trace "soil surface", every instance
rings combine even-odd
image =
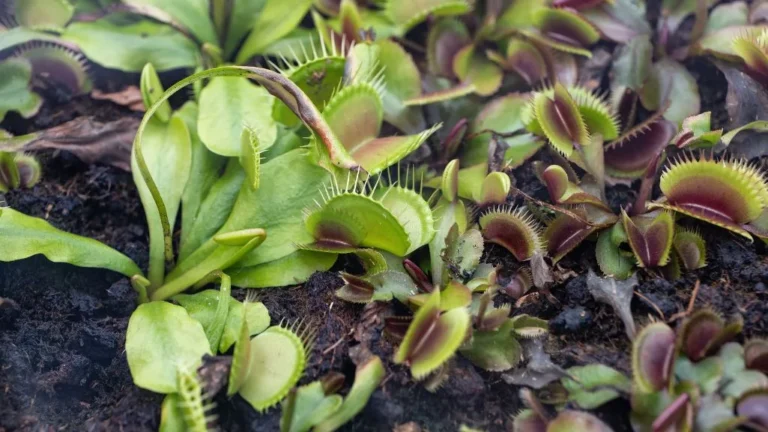
[[[124,353],[125,330],[137,297],[126,279],[112,272],[54,264],[39,256],[13,263],[0,263],[0,432],[55,430],[120,431],[157,431],[161,396],[133,386]],[[499,374],[483,372],[457,357],[448,380],[433,394],[411,379],[408,369],[391,363],[395,345],[382,336],[382,317],[398,313],[390,304],[352,305],[333,296],[341,281],[333,271],[315,274],[304,286],[262,290],[260,296],[275,322],[309,316],[318,333],[302,383],[312,381],[333,370],[346,375],[348,388],[355,374],[354,353],[371,351],[385,360],[388,374],[361,414],[343,428],[350,431],[453,431],[464,425],[488,431],[512,430],[512,418],[522,407],[518,395],[519,388],[506,383]],[[144,267],[147,261],[147,227],[131,175],[112,167],[85,165],[66,152],[42,152],[43,181],[32,189],[5,195],[8,205],[24,213],[46,219],[59,228],[99,240],[119,250]],[[697,280],[701,283],[694,305],[709,307],[725,315],[741,314],[745,323],[744,337],[768,335],[768,264],[764,245],[697,223],[708,245],[707,267],[670,282],[651,272],[640,273],[632,308],[638,328],[651,320],[666,319],[687,308]],[[596,303],[586,288],[587,269],[596,268],[593,243],[586,242],[562,261],[555,270],[568,277],[551,289],[551,296],[534,292],[520,301],[514,313],[526,313],[550,320],[551,333],[545,342],[554,362],[563,368],[599,361],[629,373],[630,344],[620,320],[609,306]],[[109,102],[80,97],[66,103],[48,103],[39,115],[27,121],[10,114],[2,126],[15,134],[44,129],[83,115],[94,115],[106,120],[138,115]],[[240,398],[215,397],[221,430],[278,430],[280,408],[259,414]],[[724,75],[706,61],[694,60],[685,64],[700,81],[703,111],[713,110],[713,129],[727,122]],[[536,198],[547,198],[529,163],[513,172],[517,187]],[[619,431],[631,430],[626,422],[627,402],[617,401],[603,407],[597,414]],[[502,266],[502,274],[512,274],[519,265],[503,248],[489,246],[483,260]],[[631,189],[620,185],[609,190],[610,201],[617,205],[633,201]],[[342,259],[333,270],[355,268],[355,263]],[[210,374],[221,374],[210,358]],[[243,299],[245,291],[235,289],[235,295]]]

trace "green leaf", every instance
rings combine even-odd
[[[189,68],[198,64],[198,50],[194,43],[169,26],[148,20],[136,20],[129,15],[120,13],[89,22],[78,22],[70,24],[61,36],[63,39],[77,44],[89,59],[105,67],[128,72],[140,72],[146,63],[152,63],[157,70],[162,71],[178,68]]]
[[[657,110],[663,107],[668,103],[668,107],[664,114],[664,118],[673,122],[679,127],[686,118],[698,114],[700,110],[700,102],[699,89],[696,81],[683,65],[673,60],[664,59],[654,64],[649,81],[640,93],[640,99],[644,107],[650,110]]]
[[[246,185],[242,187],[226,222],[218,232],[222,233],[257,227],[265,229],[269,233],[262,248],[253,251],[237,263],[239,267],[247,267],[273,261],[291,254],[297,250],[297,245],[312,242],[312,236],[304,229],[303,210],[312,205],[319,196],[319,187],[331,178],[328,172],[313,163],[303,150],[299,149],[288,152],[262,165],[262,181],[259,189],[253,190]],[[183,261],[168,275],[169,280],[175,278],[199,265],[211,257],[218,248],[214,240],[207,240],[202,246]],[[230,249],[216,253],[228,255],[236,253],[236,250]],[[291,182],[287,182],[285,178],[285,172],[292,172]]]
[[[246,288],[282,287],[306,282],[312,274],[316,272],[329,270],[337,260],[337,254],[303,250],[299,250],[273,261],[249,267],[239,267],[228,270],[232,275],[234,285]]]
[[[14,18],[21,26],[33,28],[56,29],[64,27],[71,18],[74,12],[74,8],[68,0],[26,0],[24,1],[14,1],[4,7],[12,8]]]
[[[173,393],[178,391],[177,372],[178,365],[199,365],[204,354],[211,354],[206,336],[201,324],[189,316],[184,308],[165,302],[151,302],[140,305],[131,316],[126,333],[126,341],[125,346],[128,363],[135,385],[159,393]]]
[[[29,87],[32,74],[32,65],[27,61],[20,58],[11,58],[0,63],[0,74],[3,78],[0,82],[0,121],[3,120],[7,112],[12,111],[16,111],[25,118],[29,118],[37,113],[42,103],[42,99],[35,93],[31,91]]]
[[[281,432],[308,432],[316,425],[337,411],[342,404],[343,400],[341,396],[333,394],[331,395],[326,395],[321,382],[316,381],[296,389],[294,393],[286,398],[282,405],[282,414],[280,424]]]
[[[164,92],[163,86],[156,71],[151,63],[147,63],[143,68],[140,79],[140,88],[143,101],[146,107],[150,106],[156,102]],[[157,119],[164,123],[169,121],[171,113],[171,107],[169,101],[164,101],[157,110],[155,115]]]
[[[523,350],[520,344],[512,333],[512,321],[509,320],[498,329],[491,331],[475,331],[470,342],[460,350],[460,353],[474,364],[479,367],[492,372],[498,372],[510,369],[516,366],[522,359]]]
[[[305,367],[308,353],[302,338],[292,331],[286,328],[278,326],[273,326],[251,340],[250,359],[250,370],[242,386],[239,390],[239,394],[253,407],[258,411],[262,411],[276,404],[285,397],[293,386],[297,383]]]
[[[281,1],[267,1],[254,24],[250,33],[237,54],[236,63],[244,64],[253,56],[260,53],[267,47],[289,33],[298,26],[302,19],[307,13],[312,4],[312,0],[285,0]]]
[[[136,275],[141,275],[141,270],[130,258],[98,241],[68,233],[55,228],[44,220],[25,215],[11,208],[0,208],[0,236],[3,246],[0,250],[0,261],[6,262],[24,259],[40,253],[53,262],[63,262],[82,267],[105,268],[122,274],[129,277]]]
[[[252,127],[258,134],[258,139],[262,150],[269,148],[275,141],[277,133],[276,125],[271,114],[274,100],[264,88],[253,84],[245,77],[214,77],[204,88],[201,93],[198,126],[198,132],[203,143],[214,153],[225,156],[241,156],[241,136],[244,129]]]
[[[376,356],[373,356],[362,365],[358,366],[353,385],[346,397],[341,407],[330,417],[315,427],[314,432],[330,432],[336,430],[353,418],[364,408],[370,397],[384,378],[386,371],[380,358]]]
[[[148,172],[157,187],[164,206],[165,215],[161,212],[149,189],[136,160],[136,146],[133,153],[131,163],[134,181],[139,192],[145,212],[149,229],[150,241],[150,260],[149,281],[157,287],[164,281],[165,259],[168,255],[162,222],[163,218],[167,219],[172,233],[182,195],[189,176],[191,164],[191,148],[190,135],[184,120],[175,114],[167,124],[151,118],[143,134],[142,154],[147,162]]]
[[[725,28],[736,26],[744,26],[748,24],[749,9],[745,1],[737,1],[730,3],[718,4],[710,13],[705,29],[704,34],[708,35]]]
[[[270,320],[269,312],[261,302],[253,302],[243,303],[230,296],[227,316],[219,347],[219,352],[226,352],[236,342],[243,319],[243,311],[247,310],[248,323],[250,336],[261,333],[269,326]],[[204,329],[208,329],[214,321],[218,303],[219,291],[210,289],[194,294],[180,294],[171,298],[187,310],[191,317],[202,324]]]
[[[562,383],[569,394],[567,399],[582,409],[594,409],[620,396],[621,392],[630,393],[632,388],[631,380],[621,373],[610,367],[600,364],[588,364],[590,365],[570,367],[567,371],[569,376],[561,379]]]
[[[211,272],[225,270],[241,259],[248,253],[260,245],[267,238],[264,229],[253,228],[242,230],[217,234],[212,240],[214,247],[201,261],[192,266],[181,269],[181,265],[176,267],[166,280],[164,284],[156,289],[150,296],[154,300],[162,300],[182,292],[205,278]]]
[[[188,225],[182,225],[182,233],[186,232],[186,238],[183,235],[179,255],[180,262],[185,259],[217,232],[228,218],[244,181],[245,175],[238,162],[234,159],[230,159],[222,176],[216,179],[205,195],[194,218],[187,220]],[[195,185],[196,178],[191,176],[185,192]],[[200,142],[199,144],[205,151],[212,155]],[[182,206],[182,217],[183,215],[184,206]]]
[[[241,183],[236,183],[228,205],[217,203],[213,205],[210,201],[217,201],[220,195],[228,195],[217,190],[210,194],[208,193],[220,179],[220,173],[226,163],[226,159],[211,152],[204,146],[197,133],[198,108],[196,102],[190,101],[183,105],[175,114],[184,120],[190,133],[191,145],[191,160],[190,175],[182,197],[181,238],[179,252],[179,261],[187,256],[214,232],[218,229],[226,218],[239,188]],[[201,215],[206,215],[201,218],[200,224],[211,227],[211,232],[196,239],[191,235],[197,230],[193,229]],[[206,212],[214,209],[223,214],[218,225]],[[240,169],[237,176],[242,182],[243,174]],[[200,210],[204,208],[209,210]]]
[[[649,35],[641,35],[632,39],[625,45],[620,48],[616,59],[613,63],[612,70],[613,72],[612,85],[625,86],[637,92],[642,89],[651,71],[653,49]]]
[[[264,8],[268,0],[233,0],[228,24],[226,39],[223,46],[225,58],[230,59],[235,55],[235,51],[248,33]]]
[[[193,35],[201,44],[205,42],[213,44],[218,44],[218,39],[211,19],[209,15],[209,9],[210,5],[208,0],[122,0],[125,4],[139,8],[147,8],[154,9],[166,14],[175,23],[179,24]]]
[[[626,279],[632,274],[634,267],[634,260],[618,247],[620,245],[613,243],[611,232],[619,230],[623,231],[623,225],[618,223],[609,231],[604,231],[599,234],[595,251],[598,265],[605,276],[611,276],[617,279],[622,280]]]
[[[403,34],[422,21],[426,19],[428,15],[437,16],[442,16],[461,15],[470,11],[472,7],[466,0],[420,0],[416,1],[408,0],[391,0],[386,3],[385,13],[388,15],[391,21],[399,26]]]

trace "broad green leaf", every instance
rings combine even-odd
[[[158,189],[166,210],[168,222],[172,233],[182,195],[189,176],[192,154],[190,134],[183,119],[174,114],[167,124],[154,119],[149,121],[143,135],[142,153],[146,161],[150,174]],[[163,282],[165,267],[165,242],[160,212],[137,165],[136,155],[134,150],[131,162],[133,177],[141,198],[148,224],[150,239],[150,266],[148,278],[153,285],[158,286]]]
[[[314,430],[316,432],[330,432],[336,430],[353,418],[364,408],[373,393],[377,388],[385,375],[386,371],[380,358],[373,356],[357,368],[353,385],[346,397],[341,407],[330,417],[318,425]]]
[[[683,65],[673,60],[663,59],[653,65],[652,71],[648,82],[639,94],[643,106],[650,110],[657,110],[669,104],[664,114],[664,118],[673,122],[679,127],[685,118],[698,114],[700,110],[700,102],[699,89],[696,81]]]
[[[308,353],[304,342],[301,337],[289,329],[278,326],[273,326],[251,340],[250,361],[250,370],[242,386],[239,390],[239,394],[253,407],[258,411],[262,411],[278,403],[298,381],[305,367]]]
[[[569,394],[568,399],[582,409],[594,409],[620,396],[621,392],[631,392],[632,383],[629,378],[612,368],[601,364],[590,364],[585,366],[576,366],[568,369],[568,377],[562,378],[562,383]]]
[[[231,59],[235,56],[235,51],[244,38],[252,28],[254,22],[256,22],[260,13],[265,6],[268,0],[233,0],[231,13],[229,19],[226,40],[224,44],[224,54],[226,59]]]
[[[748,24],[749,6],[743,1],[736,1],[734,2],[721,4],[715,7],[711,12],[706,24],[704,34],[708,35],[725,28],[736,26],[744,26]]]
[[[9,29],[0,28],[0,51],[32,41],[56,41],[57,37],[42,31],[37,31],[24,27],[16,27]]]
[[[156,71],[151,63],[147,63],[143,68],[140,79],[140,89],[144,105],[148,107],[154,104],[160,97],[164,91],[161,81]],[[165,123],[169,120],[171,113],[171,107],[169,101],[164,101],[157,110],[154,117]]]
[[[730,61],[739,61],[740,58],[735,51],[733,42],[735,38],[750,35],[758,36],[765,26],[755,25],[743,25],[737,26],[726,27],[707,34],[699,40],[692,50],[692,54],[700,55],[703,54],[710,54],[716,57]]]
[[[269,312],[261,302],[249,302],[245,304],[229,296],[229,308],[223,333],[220,341],[219,352],[226,352],[234,344],[238,337],[243,318],[243,310],[247,311],[249,334],[252,336],[263,332],[270,324]],[[195,294],[180,294],[171,298],[187,310],[191,317],[202,324],[204,329],[208,328],[214,320],[218,302],[219,290],[208,289]]]
[[[298,26],[302,19],[308,12],[313,0],[282,0],[280,1],[267,1],[251,31],[237,54],[236,63],[244,64],[253,56],[260,53],[271,44],[289,33]]]
[[[188,220],[188,225],[182,225],[182,233],[187,232],[186,238],[183,235],[179,255],[179,261],[183,260],[214,235],[228,218],[245,178],[245,174],[235,159],[231,159],[228,163],[224,172],[210,187],[199,206],[197,214]],[[193,183],[188,183],[187,189],[189,189]],[[195,181],[195,177],[190,177],[190,181]]]
[[[113,14],[107,17],[88,22],[76,22],[68,25],[61,38],[77,44],[89,59],[105,67],[128,72],[140,72],[146,63],[152,63],[158,71],[193,67],[199,63],[198,50],[193,42],[169,26],[144,19],[138,21],[126,14]]]
[[[330,179],[330,173],[311,162],[305,151],[297,149],[280,156],[262,165],[262,181],[259,189],[253,190],[246,185],[242,187],[227,221],[218,233],[222,233],[251,228],[263,228],[269,233],[263,245],[238,262],[238,267],[246,267],[276,260],[297,251],[296,245],[312,242],[312,236],[304,229],[303,210],[313,204],[315,199],[319,198],[319,188]],[[197,266],[211,255],[218,248],[214,240],[208,240],[200,248],[179,264],[167,277],[172,279]],[[285,173],[292,172],[291,181],[286,181]],[[234,250],[228,250],[227,254],[235,254]]]
[[[140,305],[132,314],[128,324],[125,347],[128,363],[135,385],[159,393],[173,393],[178,391],[177,378],[177,368],[181,365],[197,368],[203,355],[212,354],[202,325],[191,317],[183,307],[164,302],[150,302]]]
[[[209,0],[123,0],[127,5],[139,8],[154,8],[168,15],[174,23],[180,24],[184,28],[190,32],[201,43],[206,42],[214,44],[218,44],[216,33],[211,19],[209,15]]]
[[[44,220],[25,215],[11,208],[0,208],[0,238],[2,238],[2,248],[0,248],[0,261],[6,262],[24,259],[40,253],[53,262],[63,262],[82,267],[105,268],[122,274],[129,277],[141,274],[141,270],[130,258],[98,241],[68,233],[55,228]]]
[[[438,16],[461,15],[470,11],[472,7],[468,1],[462,0],[392,0],[385,3],[385,12],[389,17],[391,21],[399,26],[403,34],[424,20],[429,16]]]
[[[280,423],[281,427],[281,432],[308,432],[313,427],[337,411],[342,404],[343,398],[339,395],[326,395],[321,382],[316,381],[299,388],[295,390],[295,394],[289,395],[282,405],[282,414]]]
[[[67,0],[26,0],[22,1],[15,1],[4,7],[13,8],[13,14],[16,21],[22,26],[32,28],[57,29],[62,28],[71,19],[74,12],[74,6]]]
[[[641,91],[651,71],[653,48],[649,35],[641,35],[634,38],[619,49],[618,54],[612,65],[612,70],[613,76],[611,84],[615,85],[628,87],[636,92]]]
[[[29,62],[20,58],[13,58],[0,62],[0,74],[3,78],[0,81],[0,121],[3,120],[7,112],[12,111],[16,111],[24,117],[28,118],[36,114],[42,103],[42,99],[35,93],[31,91],[29,87],[32,74],[32,68]]]
[[[180,260],[193,251],[208,237],[203,238],[197,241],[190,239],[195,224],[201,208],[205,204],[213,185],[219,181],[221,171],[226,163],[226,159],[209,151],[202,142],[197,133],[198,106],[194,101],[188,101],[175,113],[184,120],[190,133],[191,145],[191,165],[189,178],[182,197],[181,237],[179,255]],[[227,213],[211,233],[218,229],[225,219],[231,206],[221,206],[217,204],[215,208]],[[209,216],[205,217],[207,227],[216,224],[209,221]],[[240,185],[238,183],[233,194],[236,195]],[[213,196],[218,196],[219,192],[210,195],[213,201]]]
[[[230,270],[235,287],[254,288],[277,287],[299,284],[307,281],[311,275],[318,271],[328,271],[336,261],[338,255],[329,253],[302,250],[298,250],[286,256],[270,262],[248,267],[238,267]]]
[[[257,86],[244,77],[213,77],[201,92],[199,105],[198,132],[203,143],[214,153],[225,156],[240,156],[242,131],[246,128],[251,128],[257,131],[262,150],[267,149],[274,143],[277,135],[276,125],[271,115],[274,99],[263,87]]]
[[[523,350],[512,331],[513,322],[509,320],[498,329],[490,331],[474,331],[472,338],[466,346],[461,348],[460,353],[474,364],[479,367],[489,371],[497,372],[507,370],[516,366],[522,359]]]

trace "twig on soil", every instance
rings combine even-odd
[[[347,338],[351,336],[354,332],[354,330],[350,330],[347,334],[344,335],[338,340],[333,344],[324,350],[322,353],[323,356],[328,354],[330,352],[336,348]]]
[[[692,295],[687,308],[685,311],[677,313],[671,316],[668,322],[671,323],[679,319],[686,317],[692,313],[694,308],[695,301],[698,295],[700,287],[700,282],[697,278],[692,294]]]
[[[651,306],[658,314],[662,319],[666,321],[666,318],[664,314],[656,304],[640,292],[636,290],[635,289],[634,294],[643,300]]]

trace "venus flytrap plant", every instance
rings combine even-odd
[[[705,431],[724,430],[744,431],[765,429],[765,415],[758,406],[764,401],[768,378],[756,359],[765,357],[765,342],[758,339],[749,340],[743,345],[732,341],[741,331],[743,324],[739,318],[727,323],[715,313],[708,310],[698,310],[684,320],[675,331],[663,322],[651,323],[641,330],[634,341],[632,349],[632,376],[631,380],[615,369],[598,364],[573,367],[567,370],[568,375],[549,387],[552,397],[546,402],[556,404],[558,409],[574,406],[584,409],[593,409],[618,398],[629,398],[631,403],[630,421],[634,430],[641,431],[680,430]],[[532,410],[525,411],[518,416],[515,424],[525,430],[549,430],[536,427],[551,416],[537,400],[528,400]]]

